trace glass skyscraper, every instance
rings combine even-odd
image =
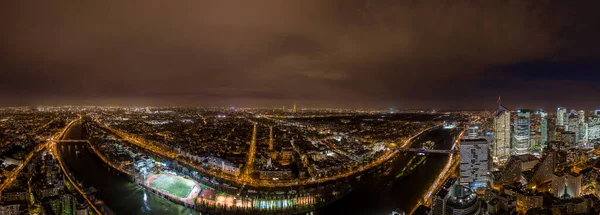
[[[566,112],[567,112],[566,108],[560,107],[557,110],[557,118],[556,125],[563,126],[565,125],[566,117]]]
[[[518,155],[527,154],[529,153],[530,141],[530,120],[531,114],[529,110],[520,109],[517,113],[517,118],[515,119],[514,136],[513,152]]]
[[[581,124],[580,121],[577,111],[574,110],[573,109],[567,118],[566,125],[566,131],[574,132],[575,134],[575,141],[576,143],[580,143],[582,139],[581,137],[580,124]]]
[[[548,141],[548,122],[547,115],[548,115],[545,111],[541,111],[540,113],[541,121],[540,129],[541,137],[541,145],[544,146],[545,146],[547,141]]]
[[[492,150],[492,156],[495,161],[503,160],[507,160],[510,155],[511,130],[510,121],[510,111],[506,108],[500,104],[500,101],[498,101],[499,108],[498,112],[494,115],[494,144]]]

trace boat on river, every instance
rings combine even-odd
[[[426,158],[426,156],[414,156],[409,162],[396,177],[396,179],[400,180],[406,177],[412,173],[417,167],[425,162]]]

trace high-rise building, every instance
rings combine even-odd
[[[294,102],[293,109],[293,113],[296,113],[297,111],[297,107],[295,103]]]
[[[581,141],[580,122],[579,117],[576,111],[572,110],[568,117],[568,119],[566,127],[566,131],[574,132],[575,134],[575,142],[577,143],[581,142]]]
[[[555,141],[556,141],[557,137],[556,131],[556,127],[554,123],[548,123],[547,132],[548,136],[548,140],[546,144],[544,144],[545,147],[548,143],[548,142]]]
[[[560,107],[557,110],[557,118],[556,125],[563,126],[565,125],[566,111],[567,111],[566,108]]]
[[[531,115],[529,110],[520,109],[517,113],[517,118],[515,119],[514,136],[513,152],[518,155],[527,154],[529,153],[530,141],[530,119]]]
[[[581,124],[585,123],[585,112],[584,110],[580,110],[578,111],[579,123]]]
[[[492,154],[494,161],[507,160],[510,155],[511,128],[510,123],[510,111],[501,104],[499,98],[498,103],[498,111],[494,117],[494,143],[493,147]]]
[[[581,124],[580,125],[579,129],[580,133],[580,136],[581,142],[585,144],[586,143],[588,142],[589,134],[588,135],[589,130],[588,128],[588,124],[589,123],[585,122]]]
[[[587,129],[587,140],[591,142],[596,142],[600,141],[600,116],[594,115],[593,115],[588,118]]]
[[[548,140],[548,124],[547,113],[543,111],[541,112],[540,113],[541,121],[540,125],[541,141],[541,145],[545,145]]]
[[[562,132],[561,133],[561,141],[569,148],[573,148],[577,146],[576,141],[576,133],[571,131],[564,131]]]
[[[461,139],[460,156],[460,182],[461,184],[469,186],[474,189],[482,187],[486,187],[489,180],[489,159],[488,161],[489,153],[489,149],[487,140],[480,138],[482,139]]]

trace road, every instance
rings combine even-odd
[[[251,180],[251,176],[250,175],[253,171],[254,170],[254,166],[256,150],[256,145],[257,127],[257,123],[254,123],[253,127],[252,138],[250,144],[246,166],[242,176],[242,180]]]

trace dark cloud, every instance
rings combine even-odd
[[[254,1],[59,1],[30,3],[19,1],[0,2],[0,28],[3,32],[0,42],[0,96],[5,104],[24,103],[105,103],[130,104],[137,102],[152,104],[274,106],[295,102],[310,106],[483,108],[499,94],[508,94],[523,105],[548,105],[543,102],[525,99],[532,95],[561,94],[558,98],[571,101],[563,92],[568,90],[591,90],[563,86],[559,79],[546,87],[530,87],[531,83],[550,81],[545,79],[524,81],[505,76],[517,76],[510,67],[525,62],[548,62],[563,61],[575,64],[583,58],[588,62],[598,58],[598,24],[592,1],[436,1],[432,0],[416,1],[311,0],[297,1],[260,0]],[[582,100],[596,98],[592,95],[573,101],[584,106]],[[516,87],[522,94],[514,93]]]

